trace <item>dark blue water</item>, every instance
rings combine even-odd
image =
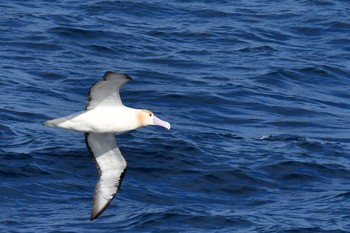
[[[350,232],[350,36],[350,2],[345,0],[218,1],[66,1],[0,1],[0,232]],[[123,87],[122,94],[124,103],[132,107],[149,109],[173,125],[170,131],[155,127],[149,127],[118,136],[117,141],[129,165],[121,190],[110,206],[99,219],[89,222],[93,193],[98,174],[85,146],[83,134],[41,126],[43,121],[83,110],[89,87],[101,78],[106,70],[126,72],[135,79]]]

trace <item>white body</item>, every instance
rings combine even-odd
[[[116,106],[110,107],[105,106],[96,108],[82,112],[77,113],[64,117],[52,120],[46,122],[45,125],[57,127],[89,133],[93,132],[96,133],[118,133],[118,134],[135,129],[142,126],[138,124],[137,113],[138,109],[133,109],[122,105],[117,107]]]

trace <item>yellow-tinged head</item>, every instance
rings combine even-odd
[[[150,111],[148,110],[139,110],[137,113],[137,118],[138,124],[139,126],[156,125],[166,128],[169,130],[171,127],[169,123],[158,118]]]

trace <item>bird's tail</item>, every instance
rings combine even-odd
[[[46,126],[52,127],[56,127],[60,124],[66,121],[67,120],[64,116],[63,118],[60,118],[49,120],[45,122],[43,122],[43,125]]]

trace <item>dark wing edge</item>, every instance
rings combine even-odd
[[[127,166],[121,174],[119,182],[116,188],[117,188],[117,190],[115,194],[113,196],[104,206],[104,207],[99,210],[93,208],[91,212],[90,221],[92,221],[99,217],[109,206],[112,201],[119,191],[123,180],[127,170]],[[97,189],[98,191],[99,185],[98,183],[95,189],[95,194]],[[95,199],[96,196],[94,196],[93,202],[94,204],[96,200]]]
[[[103,81],[104,80],[106,81],[111,79],[112,78],[121,78],[126,80],[126,82],[129,81],[133,80],[132,79],[128,74],[120,72],[107,71],[107,73],[106,71],[103,77]]]
[[[88,106],[89,106],[92,99],[91,94],[91,92],[94,86],[99,82],[101,81],[98,81],[96,82],[92,85],[91,86],[88,92],[87,99],[85,106],[85,110],[88,110]]]
[[[101,182],[102,171],[91,148],[89,144],[89,137],[90,133],[85,133],[85,142],[90,155],[91,155],[92,159],[94,162],[99,174],[99,180],[95,188],[93,202],[93,207],[91,212],[90,221],[92,221],[100,216],[108,207],[120,189],[121,186],[127,170],[127,163],[124,168],[124,169],[119,178],[114,184],[116,189],[115,194],[114,192],[111,198],[110,198],[102,208],[98,209],[94,208],[95,206],[97,196],[96,194],[100,188]]]

